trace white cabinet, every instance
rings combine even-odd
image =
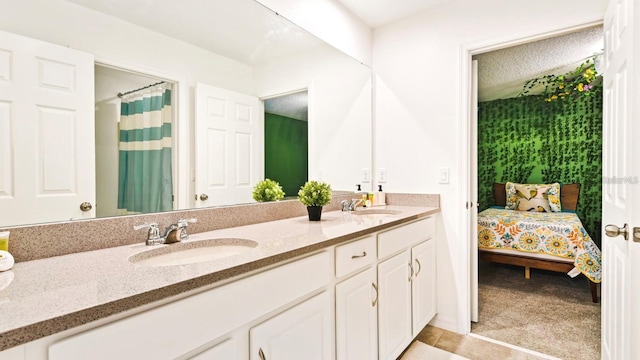
[[[336,285],[336,352],[338,360],[361,359],[378,359],[378,345],[377,310],[378,294],[375,268],[370,268]]]
[[[202,352],[188,359],[193,360],[204,360],[223,359],[227,360],[240,359],[237,350],[237,345],[235,339],[231,338],[213,346]]]
[[[412,337],[417,336],[419,332],[423,329],[436,314],[436,264],[435,241],[429,240],[412,248],[412,262],[414,271],[414,275],[412,281],[412,322],[413,324]]]
[[[250,330],[250,360],[285,360],[289,359],[294,360],[302,359],[315,360],[332,359],[332,321],[331,300],[328,292],[324,292],[304,302],[273,317]]]
[[[379,359],[396,359],[412,340],[428,323],[436,313],[436,265],[434,231],[434,218],[427,218],[383,232],[378,235],[378,258],[383,259],[378,265],[379,305],[378,313],[379,329]]]
[[[412,323],[411,286],[412,272],[410,268],[411,260],[410,252],[406,251],[382,262],[378,266],[379,302],[379,359],[396,359],[412,339]]]

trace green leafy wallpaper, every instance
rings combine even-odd
[[[279,182],[287,197],[297,196],[299,188],[307,181],[308,167],[308,123],[287,117],[269,113],[265,113],[265,177]]]
[[[581,184],[581,188],[577,213],[589,234],[599,246],[601,230],[602,164],[602,90],[601,86],[593,90],[598,92],[597,96],[579,98],[574,101],[570,100],[551,102],[546,102],[539,96],[527,96],[480,103],[478,111],[478,196],[481,211],[494,204],[492,186],[493,182],[546,183],[556,182],[565,183],[577,182]]]

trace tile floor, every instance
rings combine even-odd
[[[431,346],[474,360],[496,359],[523,360],[529,360],[552,359],[551,357],[543,357],[522,351],[481,339],[472,335],[462,335],[439,328],[427,325],[415,339]]]

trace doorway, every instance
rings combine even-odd
[[[308,90],[304,90],[296,92],[264,99],[265,143],[265,177],[278,182],[282,187],[286,197],[295,197],[303,184],[307,181],[309,169],[308,160]]]
[[[518,145],[518,141],[523,139],[518,139],[510,137],[502,140],[513,143],[513,146],[518,147],[521,151],[515,151],[517,156],[519,153],[520,159],[515,159],[512,154],[508,156],[510,161],[518,163],[515,165],[511,164],[508,169],[503,166],[499,166],[497,159],[487,159],[486,150],[484,154],[482,148],[478,149],[480,146],[475,138],[476,136],[482,140],[483,137],[476,134],[482,134],[482,131],[489,131],[493,134],[504,134],[510,131],[496,129],[493,123],[486,129],[478,125],[480,122],[476,119],[472,121],[467,129],[471,132],[477,128],[477,132],[474,134],[470,134],[471,151],[470,160],[473,164],[470,168],[470,182],[473,183],[476,178],[479,182],[478,188],[471,189],[471,197],[474,203],[478,204],[478,211],[472,209],[468,221],[470,236],[475,239],[477,235],[475,232],[477,228],[475,217],[480,210],[483,210],[494,204],[490,203],[493,197],[492,190],[492,183],[501,181],[494,181],[502,175],[509,173],[506,177],[511,181],[526,183],[541,183],[543,178],[548,178],[555,175],[549,173],[548,169],[542,168],[542,172],[540,166],[528,166],[524,158],[530,155],[529,152],[534,153],[542,147],[544,148],[544,144],[537,144],[530,140],[538,135],[530,132],[533,131],[540,131],[544,126],[550,126],[546,123],[541,123],[538,119],[538,123],[534,125],[539,127],[534,130],[528,129],[524,126],[521,115],[516,115],[516,117],[520,116],[518,125],[511,125],[511,130],[520,133],[522,137],[526,140],[524,145]],[[488,92],[492,94],[488,97],[486,93],[480,95],[480,101],[492,100],[499,104],[496,108],[500,108],[505,111],[509,111],[508,101],[496,100],[497,99],[513,97],[517,97],[518,93],[522,90],[523,81],[529,79],[545,75],[545,73],[539,73],[537,74],[531,74],[518,83],[519,79],[502,88],[495,87],[495,84],[489,84],[494,87],[488,86]],[[561,50],[566,50],[571,44],[571,37],[576,38],[580,42],[580,36],[586,36],[593,37],[593,32],[597,33],[596,36],[600,39],[600,43],[602,43],[601,27],[580,29],[582,31],[577,32],[557,34],[557,37],[551,38],[535,42],[537,43],[544,42],[557,41],[560,45]],[[528,44],[515,46],[511,48],[503,48],[498,51],[487,52],[476,52],[473,57],[475,59],[490,58],[496,54],[492,53],[506,53],[513,49],[520,48],[535,44],[536,43],[526,43]],[[585,227],[596,237],[599,238],[600,230],[600,218],[596,219],[598,221],[594,221],[593,216],[589,216],[588,223],[585,223]],[[591,191],[588,183],[587,186],[583,186],[582,191],[583,201],[590,202],[595,202],[590,199],[596,191]],[[478,269],[477,257],[474,260],[475,245],[470,246],[471,270]],[[528,69],[528,64],[524,63],[521,57],[517,63],[518,67],[527,71]],[[498,268],[498,270],[489,268],[489,271],[494,271],[496,276],[504,276],[504,269]],[[524,282],[524,271],[520,266],[519,268],[514,268]],[[599,178],[601,171],[596,169],[595,172],[598,175],[594,182],[600,187],[600,183]],[[560,70],[555,68],[545,69],[545,71],[555,71],[555,73],[564,73],[564,70]],[[471,294],[470,293],[472,299],[476,295],[477,297],[477,290],[472,287]],[[579,161],[592,162],[595,160],[593,159],[589,159],[588,156],[583,159]],[[490,145],[495,152],[499,147],[498,145],[494,144]],[[593,325],[597,328],[599,336],[599,308],[598,310],[598,324]],[[523,323],[531,324],[533,322],[529,319],[523,319]],[[577,180],[582,181],[584,185],[592,179],[587,180],[578,178]],[[510,180],[512,176],[521,175],[521,178]],[[522,51],[511,51],[512,53],[516,53],[522,57]],[[502,313],[506,312],[506,305],[502,304]],[[579,136],[577,132],[570,133],[571,137]],[[488,174],[487,167],[491,167],[493,174]],[[598,45],[595,50],[601,50],[604,45]],[[602,195],[600,189],[598,195],[598,204]],[[592,153],[599,154],[602,148],[601,141],[599,151]],[[586,290],[586,284],[580,278],[580,284],[584,285]],[[505,67],[508,67],[508,63],[500,69],[505,72]],[[599,124],[601,129],[602,122],[600,114]],[[515,174],[516,170],[521,170],[521,174]],[[543,53],[539,49],[535,50],[538,54]],[[501,324],[503,328],[508,327],[508,324]],[[593,205],[593,207],[598,209],[601,207]],[[547,276],[547,273],[540,276],[543,277]],[[554,53],[561,52],[555,49]],[[481,83],[482,81],[482,76],[479,76]],[[566,51],[563,56],[568,56]],[[485,84],[485,90],[487,90],[487,84]],[[521,107],[524,105],[520,104],[516,105]],[[554,276],[555,274],[551,273],[548,275]],[[597,353],[599,354],[599,347],[598,345]],[[482,59],[480,62],[480,66],[482,66]],[[600,142],[602,136],[600,131]],[[506,152],[504,149],[498,151]],[[582,167],[589,166],[588,165],[582,165]],[[486,265],[482,268],[486,270]],[[575,68],[577,65],[571,65]],[[512,91],[511,95],[507,94]],[[518,100],[515,102],[523,102]],[[481,317],[479,321],[483,321]],[[551,354],[557,356],[559,354]],[[504,278],[502,283],[505,283]],[[592,55],[589,53],[585,55]],[[482,82],[480,86],[482,89]],[[599,213],[595,215],[598,217]],[[578,169],[580,166],[576,166]],[[530,281],[527,285],[531,283]]]
[[[95,77],[95,114],[96,176],[96,216],[100,217],[130,214],[131,212],[118,205],[120,174],[120,155],[119,144],[121,139],[120,128],[122,99],[120,95],[142,89],[166,81],[161,78],[96,63],[94,71]],[[170,198],[170,203],[167,210],[172,210],[176,209],[174,199]],[[176,152],[172,151],[170,157],[170,163],[175,165]],[[176,181],[172,179],[171,184],[172,195],[176,193]],[[176,104],[174,92],[167,101],[171,104]],[[175,179],[176,170],[174,166],[170,171],[170,178]],[[171,111],[174,120],[176,112],[175,107]],[[172,119],[170,126],[175,129],[175,123]],[[175,138],[171,141],[175,144]]]

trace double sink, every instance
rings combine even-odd
[[[210,261],[244,253],[252,250],[258,246],[258,242],[252,240],[240,238],[217,238],[204,240],[185,242],[179,242],[168,245],[155,248],[130,256],[129,261],[135,265],[159,267],[160,266],[171,266],[192,264]],[[351,211],[351,215],[362,216],[369,218],[381,219],[385,217],[399,214],[400,212],[395,210],[377,209],[366,209],[366,210]]]

